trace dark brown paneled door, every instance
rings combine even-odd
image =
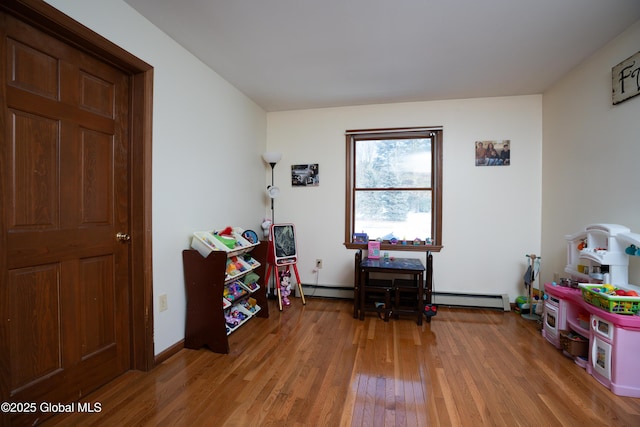
[[[2,193],[2,239],[6,244],[0,291],[2,342],[10,344],[1,349],[1,360],[9,369],[8,388],[11,402],[61,402],[79,399],[130,367],[129,283],[129,227],[128,78],[118,70],[9,16],[0,14],[2,38],[3,78],[3,138],[0,158]]]

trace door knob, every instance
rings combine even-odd
[[[116,236],[117,240],[124,243],[130,241],[131,237],[129,234],[121,232],[118,232]]]

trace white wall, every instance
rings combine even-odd
[[[511,300],[521,293],[527,253],[543,254],[543,282],[564,267],[564,236],[591,222],[618,222],[640,231],[638,180],[633,175],[640,153],[638,116],[640,96],[614,107],[610,104],[611,67],[638,51],[640,27],[637,23],[542,96],[511,97],[379,105],[272,113],[267,114],[121,0],[47,0],[53,6],[154,66],[153,219],[154,295],[168,294],[169,311],[154,313],[156,354],[184,338],[185,300],[181,256],[192,231],[235,224],[258,230],[261,219],[270,215],[264,188],[271,178],[259,156],[266,148],[284,153],[274,173],[282,194],[276,201],[276,221],[296,223],[300,253],[299,267],[303,282],[331,286],[352,286],[353,252],[343,247],[344,215],[345,129],[436,125],[444,126],[444,250],[434,255],[435,291],[508,293]],[[474,166],[474,140],[511,139],[512,166],[483,168]],[[318,188],[291,188],[290,165],[299,163],[320,163],[321,182]],[[318,277],[312,271],[316,257],[325,261]],[[230,197],[244,201],[240,205],[221,201]]]
[[[617,105],[612,105],[612,68],[640,50],[640,20],[571,72],[543,95],[544,142],[543,146],[542,251],[544,257],[541,276],[543,281],[552,281],[556,272],[563,278],[566,261],[566,243],[563,236],[580,230],[591,223],[613,223],[625,225],[635,232],[640,232],[640,179],[637,175],[640,156],[640,95]],[[629,281],[634,284],[640,284],[640,259],[633,257],[630,261]]]
[[[258,230],[264,209],[262,197],[265,167],[260,157],[265,148],[266,132],[266,113],[121,0],[47,0],[50,4],[154,67],[153,140],[153,245],[154,337],[156,355],[184,338],[186,304],[181,252],[190,245],[190,236],[195,231],[234,225]],[[157,297],[167,293],[169,310],[158,313]]]
[[[353,251],[344,248],[345,170],[345,130],[413,126],[444,126],[443,169],[443,251],[434,254],[434,285],[436,292],[507,293],[512,301],[523,292],[522,279],[527,263],[526,254],[540,252],[541,194],[542,96],[522,96],[493,98],[393,104],[268,113],[267,146],[269,150],[283,152],[283,157],[275,170],[275,182],[282,190],[275,203],[276,222],[293,222],[296,226],[299,251],[299,268],[302,282],[327,286],[353,286]],[[478,167],[474,165],[474,141],[511,139],[512,165],[503,167]],[[320,187],[291,187],[291,164],[318,163],[320,170]],[[317,276],[312,272],[317,258],[323,259],[324,267]],[[396,256],[425,257],[415,253],[391,253]]]

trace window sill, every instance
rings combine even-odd
[[[401,244],[397,244],[393,245],[388,243],[382,243],[380,247],[380,251],[400,251],[423,252],[440,252],[443,247],[439,245],[414,245],[409,243],[405,245]],[[369,246],[365,243],[355,243],[351,242],[349,243],[344,243],[344,246],[348,249],[360,249],[367,250]]]

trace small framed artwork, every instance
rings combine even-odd
[[[510,165],[510,140],[491,140],[487,141],[475,141],[475,166],[506,166]]]
[[[315,186],[319,186],[319,164],[299,164],[297,165],[292,165],[291,170],[292,186],[301,187]]]

